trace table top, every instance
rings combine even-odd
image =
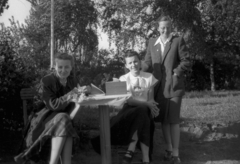
[[[78,103],[81,105],[113,105],[115,104],[112,102],[116,102],[114,103],[121,101],[119,102],[124,101],[130,97],[132,95],[129,93],[126,94],[112,95],[99,94],[91,95],[88,96],[88,99]]]
[[[90,95],[88,96],[96,99],[109,99],[121,97],[131,96],[131,93],[128,93],[126,94],[113,95],[99,94]]]
[[[125,94],[117,95],[108,95],[102,94],[90,95],[88,96],[88,100],[83,101],[76,104],[75,108],[71,111],[70,116],[71,120],[72,119],[78,120],[79,110],[80,112],[81,106],[93,106],[106,105],[110,106],[121,107],[127,100],[127,99],[131,97],[131,94],[129,93]]]

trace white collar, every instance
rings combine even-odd
[[[158,43],[161,44],[165,45],[166,43],[170,41],[173,35],[172,36],[172,32],[164,43],[163,43],[161,39],[160,40],[160,36],[159,36],[154,45],[154,46],[158,44]]]
[[[141,77],[142,72],[141,74],[142,70],[141,72],[140,70],[139,75],[135,76],[131,74],[133,73],[129,72],[130,76],[130,77],[137,78]]]

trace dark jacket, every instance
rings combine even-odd
[[[191,66],[191,64],[189,58],[189,54],[186,47],[185,42],[182,36],[173,36],[170,41],[166,44],[163,55],[161,53],[161,48],[159,42],[156,46],[155,43],[158,38],[151,38],[149,41],[145,58],[145,63],[142,68],[143,71],[147,71],[151,70],[154,76],[160,81],[159,85],[160,89],[159,87],[157,90],[162,89],[164,96],[164,97],[168,98],[182,96],[184,95],[184,79],[185,79],[184,75],[184,71],[187,71]],[[177,76],[173,75],[175,72]]]

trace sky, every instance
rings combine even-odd
[[[30,3],[25,0],[9,0],[8,3],[9,7],[6,11],[5,9],[3,13],[0,17],[0,23],[4,23],[6,27],[10,25],[9,17],[10,19],[13,15],[14,17],[14,19],[19,21],[20,24],[24,23],[25,18],[29,15],[29,11],[31,6]]]
[[[25,0],[8,0],[9,9],[5,10],[4,11],[0,17],[0,23],[4,23],[5,26],[10,26],[10,22],[9,19],[13,16],[15,20],[19,21],[20,24],[24,24],[25,23],[25,19],[28,17],[30,8],[31,8],[31,4]],[[108,37],[107,34],[103,33],[100,30],[98,31],[99,35],[99,49],[109,49]]]

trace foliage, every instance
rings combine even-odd
[[[118,77],[124,73],[124,66],[122,61],[121,56],[117,55],[118,54],[112,55],[115,52],[108,51],[104,49],[100,50],[99,50],[98,54],[93,56],[93,57],[90,63],[85,63],[81,64],[77,59],[76,64],[77,76],[81,79],[83,79],[83,84],[89,81],[96,85],[96,86],[100,86],[101,82],[104,77],[103,73],[110,74],[112,75],[110,76],[116,75],[114,76]]]
[[[205,48],[207,52],[206,55],[210,57],[216,57],[216,55],[222,59],[220,60],[225,60],[228,55],[233,57],[235,59],[236,55],[239,54],[240,50],[239,48],[240,42],[239,40],[240,32],[238,27],[240,26],[240,3],[235,0],[223,1],[225,0],[216,1],[204,0],[200,6],[201,15],[202,19],[202,25],[205,32],[205,36],[203,36],[206,43]]]
[[[12,22],[12,26],[7,28],[2,25],[0,29],[0,87],[0,117],[1,115],[0,130],[4,133],[18,133],[22,126],[23,121],[22,102],[20,96],[20,90],[23,88],[33,86],[34,83],[38,76],[38,73],[35,68],[34,62],[30,56],[24,56],[24,53],[28,54],[28,48],[25,47],[26,45],[17,25]]]
[[[24,56],[23,52],[27,53],[26,52],[24,45],[25,44],[21,42],[22,40],[21,36],[18,32],[16,26],[12,25],[14,26],[6,28],[3,25],[0,32],[0,36],[1,40],[0,41],[1,47],[0,51],[1,55],[0,70],[1,82],[0,80],[1,86],[1,90],[0,90],[2,97],[1,95],[0,99],[6,99],[14,96],[19,93],[20,92],[18,92],[21,87],[26,87],[31,85],[33,81],[36,77],[36,72],[34,71],[35,69],[33,61],[29,56]]]
[[[55,42],[54,49],[55,53],[60,51],[67,52],[74,55],[75,54],[77,60],[81,60],[81,63],[84,62],[88,63],[92,59],[93,54],[97,52],[98,41],[96,33],[97,22],[97,13],[93,3],[89,0],[88,1],[82,0],[75,0],[70,3],[63,1],[55,1],[54,6],[54,38]],[[30,17],[26,21],[26,25],[24,28],[24,32],[26,37],[28,41],[31,45],[33,49],[32,53],[39,64],[37,68],[48,68],[50,59],[50,45],[51,23],[51,1],[45,0],[38,1],[30,0],[28,1],[32,3],[32,8],[30,12]]]
[[[147,41],[150,37],[158,35],[158,33],[156,30],[156,19],[162,14],[169,14],[173,19],[175,30],[179,32],[188,32],[188,40],[192,39],[196,35],[201,35],[199,27],[201,23],[200,18],[200,13],[197,7],[199,1],[184,1],[176,0],[178,1],[160,0],[145,0],[139,1],[135,0],[133,1],[126,0],[122,1],[115,1],[112,3],[108,1],[104,1],[99,5],[102,10],[101,14],[103,21],[103,28],[110,34],[114,34],[115,39],[117,47],[120,51],[129,48],[134,48],[138,47],[142,52],[146,47]],[[198,33],[191,32],[196,30]]]
[[[230,88],[234,85],[229,86],[222,83],[232,83],[232,81],[239,79],[239,53],[239,20],[239,2],[235,0],[222,0],[218,1],[206,0],[177,0],[173,1],[169,0],[150,0],[134,1],[124,0],[122,1],[116,0],[111,2],[105,1],[99,4],[101,11],[101,17],[103,20],[103,27],[116,42],[117,50],[119,52],[129,48],[134,49],[138,45],[139,52],[143,52],[146,48],[148,38],[157,35],[156,28],[157,27],[155,22],[158,17],[163,14],[168,14],[172,19],[175,32],[182,34],[187,42],[191,56],[191,59],[194,66],[192,73],[187,75],[189,80],[199,83],[197,84],[193,83],[192,89],[209,89],[210,85],[216,82],[215,86],[219,89],[224,87]],[[233,68],[230,76],[224,75],[226,69],[221,66],[227,66]],[[198,79],[199,74],[207,74],[211,77],[200,76],[206,85],[201,85]],[[205,68],[201,70],[201,64]],[[198,74],[194,74],[197,70]],[[231,78],[237,76],[235,79]]]
[[[222,62],[226,62],[225,64],[229,63],[233,64],[233,67],[237,69],[233,70],[234,74],[236,73],[238,68],[239,59],[239,55],[240,50],[239,45],[239,31],[240,19],[239,21],[240,13],[239,11],[240,5],[239,1],[231,0],[227,1],[223,0],[217,1],[207,0],[203,0],[199,6],[199,9],[201,12],[202,29],[204,30],[202,37],[205,41],[204,46],[200,55],[203,59],[206,64],[209,65],[211,84],[211,90],[215,90],[216,86],[215,85],[215,80],[217,84],[218,82],[216,80],[217,76],[216,76],[218,69],[216,64],[217,60]],[[225,80],[229,81],[228,79]]]
[[[22,102],[20,96],[20,90],[26,86],[30,86],[35,79],[33,78],[36,76],[31,76],[31,74],[27,74],[28,69],[19,55],[13,51],[12,51],[8,45],[1,45],[0,52],[0,57],[4,59],[3,60],[0,64],[0,100],[0,129],[3,134],[15,133],[13,135],[17,135],[21,129],[23,125],[23,117],[22,106]],[[2,138],[1,141],[3,141]]]
[[[4,10],[9,8],[8,1],[9,0],[1,0],[0,5],[0,17],[4,11]]]

